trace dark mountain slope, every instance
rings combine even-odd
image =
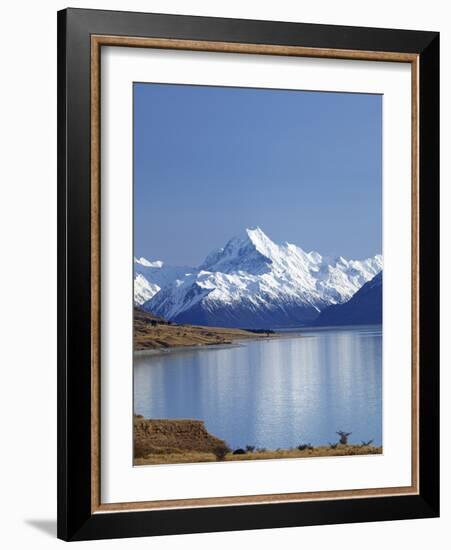
[[[371,280],[364,284],[360,290],[348,301],[342,304],[334,305],[330,306],[323,310],[313,324],[317,326],[354,325],[369,324],[382,324],[382,271]]]

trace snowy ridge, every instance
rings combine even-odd
[[[199,269],[189,269],[173,268],[178,274],[167,275],[161,285],[155,280],[155,268],[145,267],[146,271],[153,269],[153,279],[148,281],[161,287],[151,298],[142,303],[144,308],[169,320],[207,325],[259,328],[296,325],[315,319],[322,310],[330,305],[346,302],[368,281],[382,270],[382,259],[380,255],[364,260],[347,260],[341,257],[333,259],[323,258],[317,251],[306,252],[294,244],[276,244],[258,227],[246,231],[230,240],[225,246],[209,254]]]
[[[150,299],[163,288],[180,278],[183,278],[194,269],[183,265],[181,267],[167,266],[160,260],[151,262],[142,257],[138,259],[134,257],[134,303],[140,306]]]
[[[134,300],[136,304],[141,305],[145,302],[149,300],[160,290],[159,286],[150,282],[141,274],[137,274],[134,280]]]

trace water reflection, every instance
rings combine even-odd
[[[248,342],[241,346],[222,349],[198,350],[135,358],[134,377],[135,412],[149,418],[192,418],[204,420],[209,431],[228,442],[233,448],[248,444],[272,449],[294,447],[303,441],[318,445],[337,440],[336,430],[353,431],[350,441],[373,440],[379,446],[382,442],[382,335],[380,327],[372,327],[303,331],[301,337],[294,333],[281,339]]]

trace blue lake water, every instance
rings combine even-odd
[[[233,448],[253,445],[270,449],[295,447],[301,443],[319,445],[337,441],[336,430],[351,432],[350,443],[373,439],[375,444],[382,445],[382,326],[366,326],[326,329],[301,329],[282,338],[249,341],[235,347],[193,350],[134,357],[134,412],[149,418],[187,418],[204,420],[209,432],[225,440]]]

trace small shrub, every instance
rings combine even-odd
[[[262,448],[258,448],[257,447],[256,452],[261,453],[263,453],[267,452],[267,449],[263,447]]]
[[[329,447],[332,449],[336,449],[338,445],[338,443],[334,443],[334,444],[329,442]]]
[[[255,446],[250,445],[246,445],[245,450],[246,448],[246,452],[251,453],[253,453],[255,450]]]
[[[373,439],[372,439],[368,441],[362,441],[361,443],[361,447],[364,447],[369,446],[373,443]]]
[[[245,450],[241,448],[236,448],[238,449],[234,450],[232,454],[235,455],[241,455],[246,454],[246,451]]]
[[[311,444],[309,443],[305,444],[301,444],[296,448],[301,451],[308,450],[313,450],[313,448]]]
[[[213,453],[215,456],[217,461],[224,461],[226,457],[226,456],[230,451],[230,449],[226,446],[222,445],[218,445],[213,449]]]
[[[340,430],[340,431],[335,432],[338,433],[336,434],[340,436],[339,443],[343,445],[347,445],[348,443],[348,437],[353,433],[351,432],[345,432]]]

